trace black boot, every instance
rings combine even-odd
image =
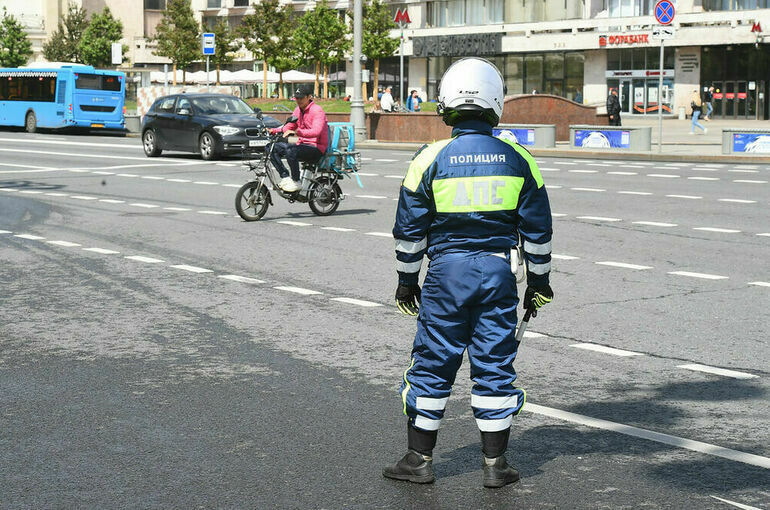
[[[388,466],[383,469],[383,477],[394,479],[408,481],[416,483],[433,483],[435,479],[432,468],[432,451],[435,446],[437,437],[437,431],[423,431],[412,426],[410,418],[408,422],[408,453],[394,465]]]
[[[506,450],[510,433],[510,429],[496,432],[481,432],[481,437],[483,456],[483,483],[484,487],[493,488],[498,488],[514,482],[518,481],[520,477],[518,471],[507,463],[504,454]]]

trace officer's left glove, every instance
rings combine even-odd
[[[550,286],[546,284],[542,286],[528,286],[525,292],[523,307],[527,310],[531,310],[533,318],[537,316],[537,310],[543,306],[551,302],[553,298],[553,292]]]
[[[395,298],[398,307],[401,312],[406,315],[415,316],[418,314],[419,305],[421,298],[421,290],[418,284],[411,285],[399,284],[396,291]]]

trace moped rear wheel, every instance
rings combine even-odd
[[[257,182],[250,182],[245,184],[236,192],[235,203],[236,210],[241,218],[246,221],[256,221],[262,218],[266,212],[270,204],[269,193],[265,186]]]
[[[308,198],[308,204],[313,213],[320,216],[325,216],[333,214],[340,205],[340,199],[342,195],[341,189],[338,184],[327,177],[320,177],[312,186],[309,191]]]

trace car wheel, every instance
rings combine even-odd
[[[211,160],[216,159],[217,155],[215,149],[215,142],[211,134],[205,132],[200,136],[199,143],[199,151],[201,155],[204,160]]]
[[[37,131],[37,127],[36,116],[34,112],[28,112],[26,116],[25,123],[25,128],[28,133],[34,133]]]
[[[152,129],[147,129],[144,133],[142,137],[144,151],[147,157],[156,157],[161,154],[162,150],[158,147],[157,140],[155,133]]]

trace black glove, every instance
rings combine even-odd
[[[550,286],[546,284],[543,286],[528,286],[525,293],[523,306],[525,310],[531,310],[533,318],[537,316],[537,310],[541,307],[551,302],[553,298],[553,292]]]
[[[410,285],[399,284],[396,291],[395,298],[398,307],[401,312],[406,315],[415,316],[417,315],[421,298],[421,290],[418,284]]]

